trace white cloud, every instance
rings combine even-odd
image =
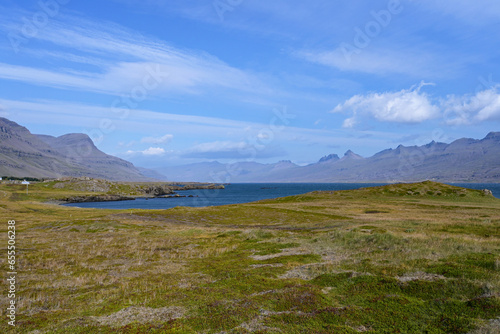
[[[353,127],[359,120],[362,117],[370,116],[379,121],[385,122],[406,123],[419,123],[439,116],[439,108],[432,104],[428,96],[420,91],[421,87],[427,84],[423,83],[419,86],[406,90],[402,90],[398,92],[376,93],[365,95],[358,95],[354,96],[342,104],[337,105],[332,111],[334,113],[351,113],[353,116],[345,120],[343,126],[347,128]]]
[[[446,122],[449,125],[463,125],[491,120],[496,119],[500,119],[500,85],[492,88],[479,92],[472,96],[449,96],[442,101]]]
[[[164,144],[168,143],[172,140],[174,136],[171,134],[166,134],[166,135],[159,137],[145,137],[141,139],[141,143],[146,143],[159,145],[157,144]]]
[[[161,156],[165,154],[166,152],[163,148],[157,147],[151,147],[147,149],[142,151],[134,151],[130,150],[125,153],[128,155],[134,155],[141,154],[145,156]]]
[[[422,83],[418,87],[407,90],[402,90],[398,92],[376,93],[365,95],[357,95],[337,106],[330,112],[350,114],[350,118],[344,119],[343,128],[352,128],[364,117],[372,117],[381,122],[406,123],[419,123],[442,116],[446,124],[454,126],[471,124],[494,120],[500,120],[500,85],[481,91],[473,95],[466,95],[460,96],[450,95],[434,103],[428,95],[421,92],[421,87],[428,84]]]
[[[155,147],[151,147],[147,149],[143,151],[142,150],[142,154],[146,155],[147,156],[156,156],[165,154],[165,150],[163,148]]]

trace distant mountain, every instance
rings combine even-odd
[[[69,134],[58,137],[43,135],[35,135],[23,126],[4,118],[0,118],[0,175],[22,177],[53,178],[71,176],[77,177],[86,176],[111,180],[130,181],[146,181],[152,179],[145,176],[130,162],[108,155],[98,149],[86,134]]]
[[[274,164],[261,164],[253,162],[226,164],[215,162],[194,164],[172,168],[164,168],[159,171],[166,175],[170,180],[190,180],[204,182],[355,182],[400,182],[430,180],[445,182],[500,182],[500,132],[492,132],[483,139],[479,140],[465,138],[459,139],[449,144],[433,142],[422,146],[407,146],[400,145],[395,149],[386,149],[368,158],[364,158],[348,150],[341,159],[337,154],[331,154],[321,158],[318,162],[305,166],[299,166],[289,162],[281,162]]]
[[[164,175],[151,169],[140,167],[136,166],[138,167],[136,167],[143,176],[148,178],[152,180],[164,181],[168,181],[168,178]]]
[[[188,180],[194,182],[206,182],[204,180],[210,180],[209,182],[225,183],[232,182],[257,182],[256,179],[269,177],[283,170],[288,170],[298,166],[289,161],[283,161],[273,164],[264,164],[253,162],[240,162],[229,164],[223,164],[217,161],[209,162],[197,163],[159,169],[157,171],[166,176],[171,181],[183,181]]]

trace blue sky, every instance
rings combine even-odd
[[[53,0],[2,0],[0,9],[0,114],[29,128],[32,132],[57,136],[74,132],[88,133],[100,149],[146,167],[157,167],[215,160],[223,162],[246,161],[271,162],[288,159],[300,164],[311,163],[330,153],[342,154],[349,149],[363,156],[370,156],[383,149],[400,145],[422,145],[433,140],[448,142],[461,137],[482,138],[489,132],[500,130],[500,3],[496,0],[449,0],[323,1],[275,0],[271,2],[251,0],[105,0],[101,1]]]

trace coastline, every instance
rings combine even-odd
[[[110,202],[133,201],[138,199],[170,198],[197,197],[193,195],[182,195],[178,192],[193,190],[218,189],[225,189],[225,184],[190,182],[116,182],[100,179],[94,179],[86,177],[71,178],[41,182],[41,184],[46,183],[43,187],[49,187],[62,190],[70,191],[69,195],[57,197],[47,199],[44,203],[61,205],[66,204],[88,203],[99,202]]]

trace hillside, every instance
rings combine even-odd
[[[146,181],[151,179],[146,177],[131,163],[119,158],[108,155],[98,149],[86,134],[69,134],[58,137],[43,135],[34,135],[26,128],[4,118],[0,118],[0,175],[20,177],[54,178],[65,177],[78,177],[83,176],[113,180],[130,181]]]

